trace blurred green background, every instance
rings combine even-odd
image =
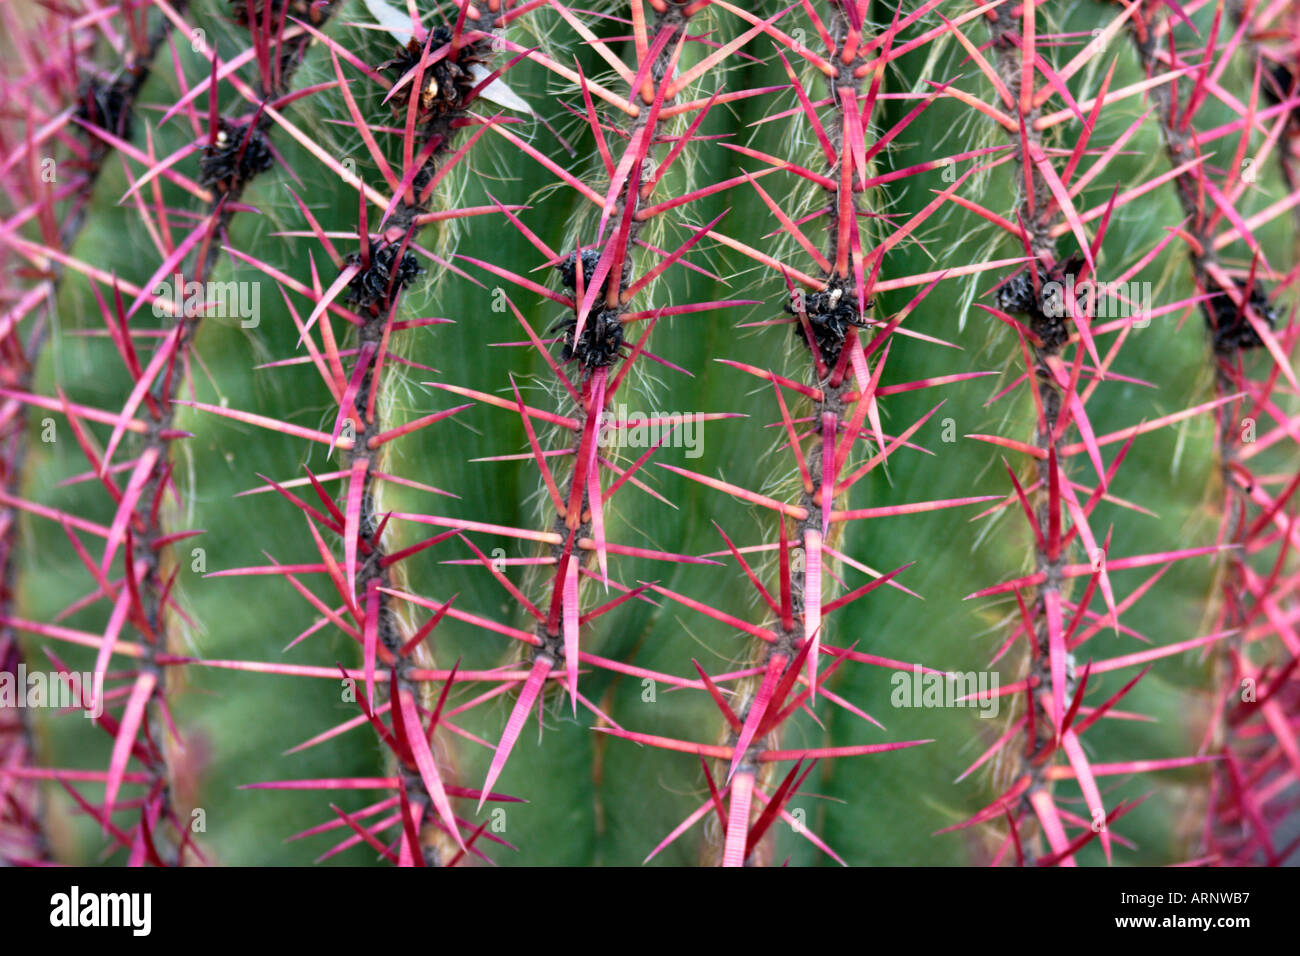
[[[173,678],[175,710],[200,777],[194,801],[207,812],[205,844],[223,864],[306,864],[335,842],[330,836],[286,843],[285,836],[331,818],[329,800],[355,810],[373,794],[247,791],[238,785],[262,780],[379,774],[385,757],[368,727],[290,757],[282,752],[356,713],[335,682],[194,669]],[[885,732],[819,700],[823,731],[802,714],[785,746],[935,738],[906,752],[822,763],[791,805],[850,864],[969,864],[988,859],[981,834],[931,835],[980,809],[995,795],[987,772],[953,780],[1004,729],[1008,711],[989,721],[973,709],[893,709],[889,670],[846,664],[830,686],[886,724]],[[644,363],[623,400],[632,411],[737,412],[749,417],[706,424],[702,458],[671,448],[655,458],[757,489],[791,480],[794,466],[768,423],[780,420],[769,386],[714,361],[723,357],[803,377],[808,355],[784,327],[741,325],[778,317],[785,294],[781,277],[707,241],[689,257],[727,282],[676,267],[641,300],[649,304],[749,297],[762,305],[661,320],[648,347],[691,375]],[[555,698],[540,736],[530,720],[497,787],[529,801],[508,807],[504,834],[520,852],[490,851],[502,865],[634,865],[707,795],[697,761],[593,734],[591,715]],[[1033,541],[1019,513],[973,521],[970,508],[852,524],[840,546],[878,571],[918,562],[899,579],[924,600],[884,587],[832,618],[826,639],[872,653],[958,671],[986,669],[1015,602],[962,600],[965,594],[1028,570]],[[999,375],[888,398],[884,426],[896,435],[942,399],[945,405],[912,439],[930,452],[900,451],[851,493],[852,507],[1009,491],[998,449],[959,437],[974,432],[1026,438],[1033,424],[1026,395],[987,404],[1021,362],[1013,338],[971,302],[1006,273],[942,282],[907,319],[904,327],[954,343],[953,349],[895,335],[884,384],[980,369]],[[181,409],[178,478],[187,495],[183,526],[202,528],[207,570],[314,559],[311,540],[296,509],[276,495],[232,496],[261,482],[334,469],[318,446]],[[432,379],[509,396],[512,374],[529,402],[549,408],[556,398],[545,363],[528,349],[492,346],[524,337],[512,315],[491,310],[496,278],[463,263],[481,286],[427,261],[428,274],[407,297],[406,316],[443,315],[456,323],[406,333],[406,356],[440,370],[390,381],[393,423],[460,402],[420,383]],[[384,507],[541,528],[541,479],[529,463],[472,461],[528,448],[517,414],[479,405],[394,445],[388,471],[455,492],[459,499],[387,489]],[[1150,517],[1103,502],[1091,520],[1099,539],[1113,525],[1112,557],[1213,542],[1216,493],[1210,421],[1203,416],[1138,439],[1111,492],[1156,513]],[[254,269],[227,258],[218,277],[261,282],[259,327],[213,319],[199,335],[196,397],[329,430],[332,401],[310,364],[259,371],[258,364],[303,354],[277,287]],[[184,560],[179,586],[197,622],[189,651],[208,658],[355,664],[358,648],[327,628],[284,653],[314,615],[287,583],[270,578],[203,578]],[[1095,431],[1104,433],[1212,398],[1202,319],[1180,310],[1133,333],[1113,369],[1149,383],[1105,382],[1088,405]],[[281,132],[274,134],[285,163],[257,180],[243,198],[260,212],[236,217],[230,244],[309,282],[309,255],[333,278],[318,242],[273,233],[306,228],[288,190],[298,191],[327,229],[355,229],[356,196]],[[675,508],[626,487],[607,516],[611,540],[698,554],[721,548],[714,520],[742,547],[773,540],[773,522],[725,496],[652,466],[641,473]],[[583,631],[586,650],[686,677],[693,657],[713,672],[748,658],[748,643],[731,629],[680,606],[629,602]],[[1088,752],[1100,761],[1192,754],[1203,730],[1208,669],[1194,654],[1161,662],[1123,705],[1153,722],[1106,721],[1088,733]],[[800,117],[791,89],[715,107],[662,194],[764,167],[718,145],[712,136],[816,165],[821,161]],[[591,223],[572,190],[489,132],[474,148],[441,204],[527,203],[524,222],[554,248],[571,248],[578,225]],[[74,401],[117,409],[131,384],[107,339],[78,334],[99,322],[87,284],[71,274],[61,289],[57,333],[42,359],[39,391],[62,385]],[[1120,826],[1137,846],[1118,850],[1118,864],[1167,863],[1190,855],[1206,771],[1199,768],[1133,780],[1102,780],[1108,804],[1155,790]],[[705,695],[665,691],[645,703],[640,682],[597,671],[582,677],[581,690],[627,728],[712,743],[721,721]],[[885,258],[882,279],[1020,254],[982,220],[951,205]],[[135,211],[117,202],[127,186],[119,164],[110,163],[75,255],[138,283],[158,260]],[[560,106],[582,109],[580,93],[528,64],[507,79],[574,149],[569,155],[548,127],[527,117],[516,131],[598,187],[604,176],[588,130]],[[48,620],[91,586],[58,526],[23,520],[22,614]],[[1205,558],[1175,566],[1123,621],[1159,645],[1203,634],[1214,563]],[[444,563],[472,556],[455,538],[407,562],[411,590],[516,625],[522,615],[484,569]],[[814,268],[790,242],[766,235],[779,224],[749,188],[730,190],[676,210],[649,240],[670,249],[724,210],[720,231]],[[951,80],[987,99],[993,91],[948,38],[903,57],[889,71],[874,128],[888,129],[929,89],[924,79]],[[959,102],[941,98],[903,133],[883,162],[896,168],[1003,141],[1000,132]],[[763,610],[735,565],[679,566],[613,557],[611,573],[626,585],[647,579],[757,621]],[[58,484],[86,467],[60,419],[60,441],[40,444],[36,417],[26,494],[101,522],[111,520],[111,504],[96,483]],[[1115,210],[1100,260],[1103,279],[1130,265],[1183,218],[1167,186]],[[528,273],[544,260],[501,216],[425,233],[421,242]],[[1083,209],[1168,168],[1151,120],[1080,198]],[[296,103],[287,113],[336,155],[369,167],[336,89]],[[41,722],[42,745],[51,764],[103,767],[111,741],[72,715]],[[439,665],[494,666],[517,652],[505,639],[445,619],[434,638]],[[770,41],[696,84],[698,93],[785,83]],[[51,790],[57,851],[70,862],[98,861],[99,830]],[[948,185],[938,170],[889,185],[875,230],[903,221]],[[609,71],[545,9],[509,36],[578,57],[589,77]],[[138,129],[151,123],[162,154],[191,135],[184,118],[157,129],[158,106],[176,100],[174,70],[164,62],[146,91]],[[1192,293],[1184,251],[1177,241],[1138,278],[1152,283],[1157,307]],[[388,56],[389,38],[351,25],[370,19],[351,1],[328,31],[373,64]],[[1005,216],[1018,202],[1010,165],[969,179],[961,193]],[[1078,95],[1093,92],[1113,59],[1116,87],[1140,78],[1127,34],[1071,84]],[[1053,29],[1083,37],[1114,13],[1084,2],[1052,7]],[[192,14],[227,58],[243,47],[216,3],[200,2]],[[466,728],[496,742],[513,699],[505,696],[463,718]],[[1104,110],[1094,142],[1110,144],[1145,108],[1136,98]],[[775,858],[802,865],[829,862],[805,840],[780,825]],[[512,286],[506,290],[539,332],[561,316],[555,304]],[[1245,214],[1276,200],[1283,189],[1270,163],[1242,200]],[[1293,261],[1289,219],[1258,232],[1275,265]],[[459,757],[462,782],[480,784],[491,752],[463,743]],[[1098,659],[1140,649],[1134,639],[1105,631],[1086,646]],[[797,178],[780,172],[761,181],[779,201],[814,197]],[[378,89],[345,67],[366,116],[385,123]],[[663,865],[699,862],[699,827],[655,860]],[[300,86],[332,78],[330,60],[316,47],[295,81]],[[1089,701],[1102,701],[1132,675],[1123,671],[1090,681]],[[101,631],[108,611],[100,606],[69,617],[67,626]],[[191,82],[208,69],[182,42],[178,53]],[[515,542],[477,535],[479,548],[526,556]],[[877,316],[894,314],[915,290],[879,297]],[[743,30],[721,10],[706,20],[719,37]],[[1121,598],[1147,576],[1147,571],[1113,573]],[[1060,785],[1064,806],[1086,816],[1073,784]],[[59,646],[70,666],[90,667],[91,653]],[[375,854],[361,847],[330,861],[365,865]],[[1222,83],[1245,90],[1243,64],[1233,64]],[[393,524],[397,542],[413,542],[425,529]],[[999,663],[1003,683],[1017,679],[1015,653]],[[1057,146],[1071,148],[1077,124],[1060,126]],[[625,24],[592,22],[598,34],[622,36]],[[953,419],[957,441],[942,441],[944,419]],[[1074,472],[1087,485],[1094,476],[1082,460]],[[227,88],[223,108],[243,111]],[[850,587],[867,579],[844,567]],[[1094,844],[1080,858],[1103,862]]]

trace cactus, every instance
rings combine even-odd
[[[0,370],[0,860],[18,864],[682,864],[1273,865],[1293,862],[1300,763],[1296,430],[1297,24],[1288,4],[1118,3],[635,0],[571,7],[560,1],[138,0],[113,7],[6,7]]]

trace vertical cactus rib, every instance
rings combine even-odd
[[[1023,768],[1015,777],[1030,780],[1020,799],[1038,815],[1053,851],[1059,852],[1067,845],[1050,796],[1051,783],[1045,777],[1046,763],[1035,760],[1061,732],[1065,695],[1075,690],[1066,684],[1067,653],[1062,636],[1060,587],[1064,554],[1060,546],[1062,530],[1058,462],[1058,432],[1064,395],[1050,362],[1063,344],[1040,334],[1040,343],[1030,345],[1031,364],[1027,372],[1036,391],[1039,416],[1032,445],[1036,448],[1039,503],[1035,510],[1035,538],[1040,544],[1036,563],[1044,579],[1030,594],[1031,619],[1025,622],[1026,636],[1031,643],[1029,686],[1051,688],[1051,705],[1031,691],[1028,706],[1030,710]],[[1016,218],[1025,234],[1027,254],[1031,256],[1032,296],[1057,263],[1056,241],[1047,229],[1048,217],[1039,215],[1052,200],[1045,178],[1035,167],[1035,158],[1044,155],[1042,135],[1035,125],[1042,112],[1032,104],[1036,73],[1032,64],[1036,3],[1028,0],[1019,23],[1006,6],[990,12],[989,33],[996,51],[996,68],[1019,119],[1016,167],[1025,192]],[[1026,849],[1027,862],[1033,862],[1032,850]]]
[[[741,363],[727,364],[772,384],[801,481],[790,502],[683,469],[670,470],[770,512],[777,522],[778,541],[757,548],[775,555],[777,583],[765,588],[726,532],[719,528],[728,549],[713,556],[735,558],[771,613],[762,626],[736,618],[702,601],[656,586],[653,590],[756,638],[751,663],[741,671],[712,678],[694,664],[726,721],[721,743],[697,751],[719,759],[719,793],[705,765],[713,803],[729,798],[719,841],[705,840],[705,858],[725,866],[771,862],[774,847],[770,825],[777,816],[791,821],[787,803],[819,759],[889,752],[930,742],[922,740],[789,751],[778,749],[784,728],[797,711],[814,706],[819,694],[840,708],[879,726],[873,717],[825,687],[827,679],[846,660],[909,670],[912,665],[832,644],[824,639],[826,616],[886,584],[907,568],[870,573],[875,580],[825,603],[822,576],[832,561],[840,562],[839,540],[847,522],[963,506],[988,499],[976,497],[846,509],[849,490],[890,456],[929,418],[929,413],[898,436],[886,436],[877,399],[894,332],[943,276],[906,276],[878,281],[884,256],[938,209],[938,202],[886,235],[873,247],[860,222],[868,212],[858,198],[892,178],[876,174],[871,161],[889,145],[891,134],[868,144],[869,119],[879,98],[887,63],[902,52],[896,36],[932,6],[897,17],[889,27],[873,35],[865,3],[830,4],[823,17],[810,16],[807,33],[818,32],[826,47],[825,57],[794,41],[795,29],[720,1],[717,5],[761,29],[773,41],[799,103],[797,119],[810,125],[828,167],[823,173],[736,145],[730,147],[817,185],[828,235],[820,250],[755,174],[742,175],[821,272],[818,276],[796,269],[770,253],[710,228],[709,237],[764,266],[780,270],[788,292],[785,325],[804,382]],[[911,286],[925,287],[901,313],[887,320],[871,317],[874,292]],[[824,120],[789,60],[802,56],[826,84]],[[808,415],[792,420],[782,389],[811,405]],[[773,790],[775,762],[796,760],[786,779]],[[843,862],[818,836],[801,826],[795,829],[833,859]],[[901,384],[900,389],[926,388],[971,376]],[[685,742],[660,740],[658,746],[687,750]],[[655,849],[656,854],[684,832],[680,827]],[[873,453],[864,461],[856,460],[863,447]],[[718,686],[734,683],[724,698]],[[623,734],[647,743],[646,735]],[[801,433],[795,423],[812,423]]]
[[[401,582],[390,579],[389,556],[381,537],[387,519],[381,514],[375,472],[381,463],[372,444],[385,430],[378,395],[385,354],[390,347],[394,319],[405,288],[410,253],[405,250],[415,234],[419,216],[428,213],[432,197],[423,185],[435,183],[455,161],[454,136],[467,117],[460,98],[470,90],[473,79],[452,73],[486,60],[501,8],[489,8],[469,32],[459,20],[454,30],[431,31],[425,45],[430,49],[444,42],[450,46],[445,58],[431,68],[416,65],[409,94],[403,94],[409,131],[415,116],[415,142],[404,140],[404,154],[403,181],[410,180],[410,192],[396,199],[380,244],[371,246],[369,237],[362,234],[361,272],[351,281],[364,318],[358,337],[360,355],[351,375],[362,377],[352,403],[360,416],[354,443],[347,453],[349,519],[344,530],[345,553],[352,561],[361,547],[369,556],[355,573],[349,568],[346,580],[372,604],[365,621],[367,643],[372,628],[393,659],[390,703],[394,726],[408,746],[396,753],[403,778],[403,806],[427,866],[452,865],[470,851],[448,799],[442,775],[454,773],[454,755],[444,735],[430,736],[438,754],[430,752],[416,701],[433,710],[432,685],[414,680],[409,672],[416,665],[432,666],[433,660],[425,642],[402,632],[400,619],[392,605],[392,592]],[[376,272],[389,283],[380,300],[367,302],[367,279]],[[420,116],[426,96],[413,93],[431,89],[431,83],[446,87],[450,81],[459,85],[439,89],[429,116]],[[401,842],[407,853],[415,852],[411,835],[405,831]],[[483,788],[479,805],[489,798],[490,787]],[[366,643],[367,667],[374,652]],[[432,823],[437,825],[420,826],[426,814]],[[418,774],[405,769],[414,761]]]
[[[1300,645],[1282,619],[1274,588],[1295,573],[1290,499],[1298,482],[1291,477],[1271,478],[1262,471],[1259,450],[1275,443],[1267,433],[1257,447],[1256,422],[1275,420],[1282,450],[1295,450],[1282,410],[1293,402],[1296,389],[1290,362],[1297,337],[1293,319],[1282,329],[1267,279],[1284,278],[1270,267],[1254,232],[1285,211],[1286,204],[1272,204],[1263,216],[1244,221],[1235,207],[1256,180],[1243,156],[1251,140],[1251,118],[1262,92],[1283,108],[1265,121],[1270,135],[1289,138],[1293,110],[1290,72],[1282,65],[1271,71],[1252,41],[1264,26],[1255,22],[1256,4],[1229,4],[1238,33],[1227,38],[1228,20],[1219,6],[1203,46],[1184,53],[1175,41],[1175,23],[1155,4],[1142,4],[1131,22],[1131,35],[1142,69],[1149,75],[1195,65],[1191,83],[1162,85],[1149,92],[1185,220],[1181,228],[1207,334],[1216,399],[1215,458],[1222,494],[1219,541],[1228,548],[1219,573],[1215,628],[1230,634],[1214,653],[1214,676],[1204,750],[1218,757],[1198,849],[1202,856],[1230,865],[1282,863],[1300,844],[1280,845],[1277,828],[1287,813],[1278,802],[1277,781],[1300,778],[1298,732],[1287,710],[1288,680],[1267,675],[1294,668]],[[1212,63],[1215,76],[1236,48],[1244,51],[1253,79],[1249,112],[1239,125],[1240,147],[1220,183],[1206,160],[1219,143],[1203,141],[1197,122],[1211,79],[1204,66]],[[1295,196],[1290,145],[1285,141],[1273,144],[1286,189]],[[1244,245],[1251,260],[1247,269],[1231,266],[1220,253]],[[1276,555],[1260,554],[1275,542]],[[1255,684],[1262,680],[1267,689],[1259,694]]]
[[[456,761],[447,732],[464,733],[446,718],[507,690],[516,677],[436,671],[426,640],[445,616],[462,617],[451,605],[424,602],[405,591],[400,563],[456,533],[449,530],[394,553],[383,540],[391,519],[405,517],[382,508],[383,486],[410,482],[385,472],[389,444],[470,407],[463,404],[398,426],[386,421],[385,374],[403,362],[398,345],[404,330],[424,328],[426,320],[398,320],[405,294],[423,271],[416,255],[430,255],[415,243],[421,227],[428,222],[483,214],[483,208],[431,212],[437,190],[479,135],[457,149],[458,132],[473,125],[492,125],[469,112],[485,82],[474,72],[481,64],[486,71],[501,36],[495,32],[511,5],[493,2],[469,25],[464,4],[453,27],[420,28],[396,56],[369,73],[373,80],[392,75],[388,98],[396,118],[405,122],[401,164],[394,168],[376,142],[342,71],[337,48],[330,51],[342,98],[374,164],[393,191],[377,233],[370,232],[369,191],[359,179],[358,251],[342,256],[300,199],[298,206],[339,273],[326,291],[305,289],[316,305],[305,323],[290,306],[308,351],[338,404],[333,432],[304,435],[343,451],[343,496],[340,507],[326,497],[317,476],[308,473],[327,514],[289,493],[285,484],[269,483],[304,512],[326,570],[344,605],[330,617],[361,645],[364,664],[354,688],[363,717],[376,729],[394,761],[385,785],[398,791],[399,814],[363,825],[333,807],[356,836],[339,847],[361,840],[371,844],[384,829],[399,825],[398,864],[451,867],[471,856],[488,859],[474,844],[484,834],[485,824],[466,837],[461,832],[472,825],[454,813],[450,797],[511,800],[503,795],[449,785]],[[447,694],[456,680],[494,682],[498,688],[470,703],[444,712]],[[346,375],[331,322],[336,311],[357,328],[355,360]],[[426,624],[411,634],[394,601],[395,596],[435,611]],[[315,525],[341,536],[343,564],[335,559]],[[330,789],[330,780],[270,782],[256,786]],[[264,263],[255,263],[279,282],[288,301],[289,285]],[[205,405],[203,410],[239,419],[240,414]],[[288,423],[267,420],[258,424],[286,432]],[[283,666],[266,665],[269,673],[292,673]],[[349,308],[332,304],[341,295]],[[248,567],[232,573],[258,573]],[[387,710],[392,726],[381,720]]]
[[[178,364],[188,372],[191,349],[203,318],[202,310],[194,313],[173,315],[172,333],[163,340],[144,376],[137,381],[152,390],[155,419],[142,448],[132,483],[148,462],[138,501],[149,503],[143,537],[144,566],[137,585],[146,629],[145,651],[136,688],[150,687],[141,731],[157,750],[157,758],[151,767],[151,812],[171,821],[177,834],[175,849],[156,847],[162,863],[184,865],[186,848],[192,844],[188,826],[178,819],[169,795],[172,782],[167,739],[181,745],[166,704],[167,671],[158,658],[180,643],[175,631],[180,609],[169,610],[177,568],[166,566],[168,546],[182,530],[169,527],[160,507],[174,482],[174,465],[171,449],[174,410],[189,374],[174,374]],[[190,235],[192,253],[184,242],[169,254],[167,264],[176,264],[175,274],[199,283],[209,282],[221,248],[219,237],[226,236],[244,190],[273,161],[265,139],[273,121],[265,110],[269,103],[285,95],[302,56],[313,38],[300,28],[287,35],[283,25],[291,0],[265,1],[260,4],[235,4],[236,20],[242,12],[259,51],[260,83],[251,101],[255,106],[254,118],[243,124],[216,118],[219,90],[215,78],[207,91],[211,102],[207,145],[200,166],[199,183],[214,193],[203,224]],[[321,26],[343,1],[312,6],[310,18]],[[195,40],[200,52],[212,58],[214,79],[218,70],[218,55],[201,40]],[[151,379],[148,372],[162,360],[166,374]],[[273,66],[266,58],[271,51],[276,56]],[[119,748],[126,735],[118,733]],[[108,467],[111,445],[103,465]]]
[[[1007,465],[1015,491],[1005,504],[1019,504],[1033,531],[1033,574],[973,593],[972,598],[1013,594],[1019,612],[1001,653],[1023,636],[1029,648],[1025,676],[1003,692],[1024,694],[1026,713],[966,774],[1014,739],[1024,737],[1007,761],[1009,786],[992,805],[951,830],[1004,819],[1010,828],[993,858],[998,863],[1015,850],[1016,863],[1075,866],[1079,850],[1098,838],[1108,861],[1112,851],[1111,824],[1132,809],[1133,802],[1106,808],[1097,779],[1101,775],[1080,744],[1081,733],[1117,702],[1114,697],[1085,720],[1078,719],[1090,674],[1138,664],[1137,654],[1079,665],[1076,650],[1105,627],[1120,631],[1119,613],[1146,592],[1155,578],[1120,602],[1111,576],[1117,571],[1200,557],[1214,548],[1189,548],[1162,554],[1117,558],[1110,555],[1110,532],[1100,539],[1090,527],[1090,515],[1111,484],[1133,441],[1147,426],[1099,437],[1085,407],[1089,397],[1113,375],[1113,364],[1131,333],[1151,319],[1141,311],[1102,324],[1097,313],[1098,295],[1112,295],[1103,281],[1102,242],[1119,196],[1119,184],[1102,206],[1080,210],[1084,186],[1102,171],[1133,130],[1106,148],[1085,172],[1080,163],[1095,138],[1100,107],[1149,87],[1109,90],[1113,67],[1089,100],[1069,91],[1068,80],[1099,54],[1123,21],[1123,14],[1060,68],[1048,56],[1062,38],[1050,32],[1049,5],[1029,1],[996,5],[985,12],[993,60],[981,64],[998,97],[984,112],[1004,119],[1019,197],[1014,223],[1002,220],[1024,248],[1029,265],[999,284],[995,307],[980,306],[1015,331],[1025,370],[1016,383],[1028,385],[1037,419],[1031,443],[973,436],[1029,455],[1036,479],[1026,489]],[[1054,780],[1075,780],[1091,820],[1065,813],[1053,791]],[[1052,129],[1077,122],[1077,140],[1062,173],[1056,157],[1066,153],[1048,139]],[[1095,490],[1079,484],[1069,463],[1083,455],[1097,475]],[[1151,423],[1154,429],[1219,406],[1216,401]],[[1185,765],[1177,762],[1135,761],[1111,766],[1148,770]],[[1139,659],[1144,662],[1179,652],[1188,642],[1176,642]],[[1074,238],[1079,251],[1061,260],[1058,246],[1067,235]],[[1126,443],[1107,465],[1100,448],[1116,439]],[[1069,582],[1079,576],[1087,579],[1081,596],[1073,602]],[[1088,610],[1095,595],[1101,595],[1107,612],[1099,617]],[[1026,837],[1031,822],[1036,822],[1048,845]],[[1090,557],[1084,565],[1069,562],[1072,547]],[[1065,101],[1062,109],[1048,113],[1044,106],[1055,96]],[[1131,279],[1146,259],[1118,273]],[[1078,827],[1080,835],[1071,838],[1066,827]]]
[[[147,33],[134,35],[123,55],[118,78],[94,74],[79,84],[75,62],[66,65],[71,75],[41,77],[56,96],[65,85],[74,98],[62,108],[80,124],[80,136],[68,144],[78,151],[64,165],[75,166],[80,173],[69,186],[57,191],[44,187],[58,178],[47,179],[43,165],[38,166],[33,135],[39,118],[29,97],[22,148],[16,145],[6,160],[7,195],[30,201],[4,220],[1,243],[34,217],[38,219],[44,239],[69,252],[86,222],[86,210],[113,145],[101,132],[128,139],[136,102],[151,73],[159,50],[171,33],[171,23],[160,16]],[[44,276],[0,320],[0,382],[8,393],[0,433],[0,487],[9,501],[21,496],[28,450],[26,405],[15,395],[29,393],[51,325],[45,314],[57,299],[65,269],[55,260],[38,263]],[[38,783],[11,775],[1,782],[0,857],[13,862],[46,861],[51,851],[44,829],[43,806]],[[7,510],[0,522],[0,671],[17,684],[26,664],[16,628],[11,625],[16,585],[15,550],[18,528],[15,510]],[[0,706],[0,764],[14,772],[36,761],[36,744],[26,708]],[[3,81],[11,94],[30,85],[31,76],[9,75]],[[55,17],[42,25],[50,40],[63,31]],[[68,26],[73,51],[87,44]],[[38,61],[18,64],[43,72],[47,67]],[[53,115],[46,115],[49,128],[58,129]]]
[[[613,726],[601,709],[578,689],[580,663],[664,681],[673,686],[699,686],[696,682],[633,667],[583,651],[582,628],[627,600],[644,600],[650,581],[631,588],[610,575],[610,557],[639,557],[675,564],[708,563],[699,558],[618,543],[608,536],[611,498],[656,449],[652,448],[625,471],[603,450],[611,445],[606,410],[619,390],[629,388],[632,364],[652,355],[645,346],[663,309],[632,306],[638,296],[700,241],[707,229],[699,229],[643,275],[636,277],[635,246],[653,249],[641,236],[654,217],[697,196],[680,197],[669,205],[650,202],[667,167],[691,142],[697,121],[674,144],[661,164],[654,156],[669,141],[669,112],[693,74],[678,69],[693,16],[708,3],[650,2],[651,16],[639,0],[632,0],[636,69],[615,68],[629,93],[619,95],[589,80],[579,63],[576,73],[541,56],[533,59],[578,87],[603,166],[603,193],[555,167],[520,139],[501,132],[600,211],[594,238],[565,253],[553,251],[518,217],[510,221],[559,274],[562,293],[552,293],[513,271],[489,262],[465,260],[528,290],[539,291],[569,312],[552,329],[559,329],[560,361],[551,356],[526,317],[510,302],[512,312],[547,363],[572,411],[562,415],[525,406],[512,379],[515,403],[494,403],[519,412],[554,514],[546,531],[481,526],[428,515],[398,515],[394,517],[471,530],[495,531],[545,546],[537,566],[553,569],[536,606],[497,569],[493,574],[531,618],[529,631],[509,631],[523,646],[529,679],[520,690],[487,772],[484,790],[490,790],[502,772],[529,714],[551,679],[566,689],[574,716],[580,703],[597,718],[599,731]],[[529,419],[537,417],[557,425],[564,458],[573,466],[563,477],[549,464]],[[618,59],[566,6],[553,1],[548,6],[583,35],[607,63]],[[613,108],[624,151],[614,154],[594,104],[597,90]],[[583,578],[621,595],[601,605],[584,608]],[[735,41],[721,45],[701,61],[717,67],[736,47]],[[704,311],[743,303],[717,302],[688,305],[678,311]],[[628,330],[644,321],[646,329],[634,342]]]
[[[154,234],[166,256],[146,288],[135,287],[47,246],[35,250],[112,288],[112,306],[92,287],[109,332],[135,382],[122,410],[108,415],[61,399],[52,406],[27,393],[21,399],[64,412],[97,477],[113,496],[117,512],[109,528],[78,524],[70,515],[44,512],[62,522],[71,537],[73,527],[91,528],[105,539],[105,553],[97,568],[74,536],[72,541],[100,583],[100,595],[113,601],[107,630],[97,640],[96,689],[79,701],[87,710],[103,708],[101,682],[112,655],[126,653],[136,660],[120,721],[102,717],[99,724],[114,737],[102,807],[95,808],[73,795],[129,853],[131,864],[182,865],[188,853],[203,861],[187,823],[180,820],[170,792],[175,783],[170,742],[180,744],[166,701],[168,668],[186,661],[169,652],[168,642],[180,620],[188,620],[175,601],[176,568],[166,566],[168,548],[198,532],[169,530],[163,511],[166,495],[178,495],[169,444],[186,433],[173,428],[172,418],[183,381],[188,380],[192,344],[203,310],[190,314],[151,291],[153,283],[187,273],[193,281],[208,280],[220,247],[215,237],[226,230],[245,185],[270,165],[261,126],[249,123],[239,146],[231,150],[229,124],[217,118],[219,60],[184,19],[185,4],[157,3],[159,23],[148,36],[148,48],[155,51],[176,28],[191,36],[196,50],[212,57],[214,81],[209,84],[211,136],[200,171],[201,185],[169,169],[175,157],[156,163],[151,138],[148,153],[132,150],[131,157],[151,165],[147,178],[160,174],[208,204],[207,213],[180,243],[173,242],[166,220],[170,214],[155,184],[153,213],[165,224]],[[275,72],[263,69],[260,93],[228,71],[225,78],[262,109],[270,97],[282,97],[310,37],[299,27],[289,31],[263,17],[259,35],[265,47],[283,55]],[[136,354],[128,319],[147,300],[173,321],[148,358]],[[125,831],[111,825],[121,785],[127,781],[146,785],[137,825]],[[125,487],[119,490],[111,476],[113,454],[127,432],[140,436]],[[82,424],[86,420],[112,423],[113,433],[101,456]],[[118,114],[117,131],[124,131],[126,101],[121,94],[112,100],[91,97],[97,111]],[[133,98],[143,85],[143,64],[136,64],[126,90]],[[113,583],[107,575],[120,550],[124,563],[124,579]],[[51,637],[59,630],[24,621],[21,628]],[[120,639],[128,622],[141,634],[139,644]],[[143,774],[127,774],[126,766],[133,755],[146,767]],[[99,134],[123,150],[130,148],[123,138]],[[136,180],[127,195],[143,187],[144,178]],[[128,310],[123,293],[137,296]],[[331,8],[317,8],[321,23]],[[149,223],[149,205],[138,206]],[[144,408],[148,422],[133,416]],[[144,26],[131,20],[133,35]]]

